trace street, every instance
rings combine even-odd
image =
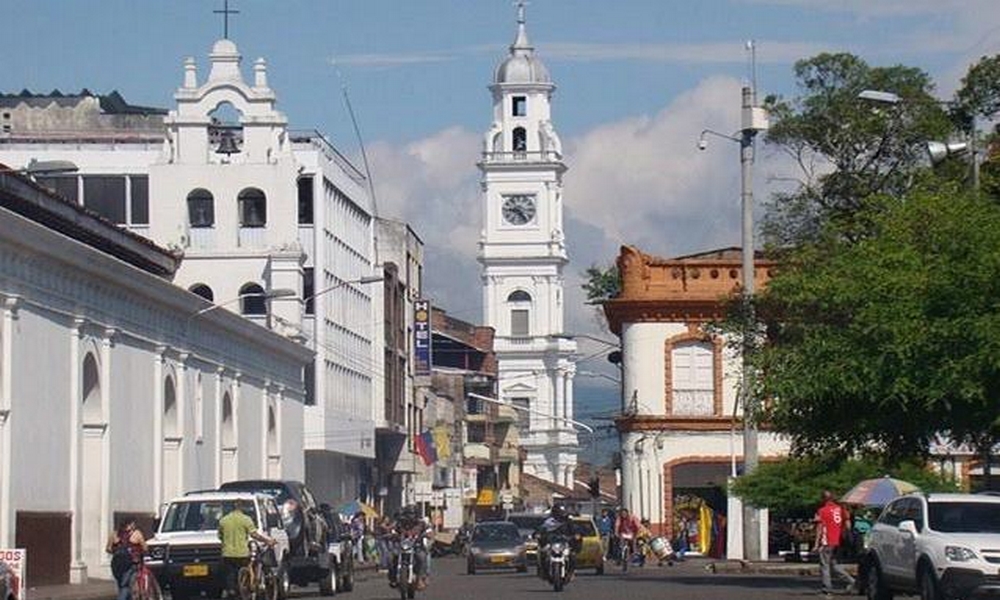
[[[483,573],[472,576],[466,575],[464,558],[449,558],[434,559],[430,584],[426,591],[418,593],[417,598],[434,599],[474,598],[478,600],[541,597],[548,593],[558,598],[598,600],[605,598],[626,598],[630,600],[659,599],[667,597],[701,600],[760,599],[796,599],[817,597],[819,582],[814,578],[795,575],[712,574],[705,569],[706,561],[692,560],[674,566],[634,568],[624,575],[611,563],[604,576],[597,576],[587,572],[579,574],[560,595],[543,581],[532,574],[519,574],[512,572]],[[398,592],[388,586],[384,574],[366,573],[353,592],[344,595],[353,600],[391,600],[398,597]],[[303,598],[317,596],[313,589],[293,595]]]

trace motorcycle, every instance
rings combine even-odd
[[[548,579],[553,587],[554,591],[561,592],[570,579],[572,574],[571,566],[572,549],[568,540],[562,539],[556,539],[551,541],[546,550],[548,567]]]
[[[397,554],[395,577],[397,587],[399,591],[401,600],[414,599],[417,587],[416,556],[416,545],[417,541],[412,538],[406,537],[401,540],[399,544],[399,550]]]

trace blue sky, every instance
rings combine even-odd
[[[529,36],[558,84],[552,116],[566,149],[567,239],[573,261],[568,269],[568,324],[573,331],[603,335],[593,309],[583,305],[577,275],[590,264],[611,262],[624,242],[658,255],[677,255],[739,243],[738,148],[721,141],[700,154],[694,144],[703,127],[733,132],[739,124],[739,87],[748,74],[745,40],[756,39],[760,93],[795,94],[791,64],[822,51],[850,51],[876,65],[905,64],[927,70],[938,83],[940,97],[947,98],[975,59],[1000,52],[1000,2],[993,0],[534,0],[527,8]],[[459,318],[480,321],[479,267],[475,260],[481,209],[476,166],[481,138],[491,118],[490,79],[515,34],[515,9],[508,0],[230,0],[239,14],[232,18],[230,35],[243,53],[245,72],[258,56],[268,59],[270,83],[293,127],[323,130],[349,156],[359,149],[340,91],[346,85],[368,149],[381,212],[410,221],[427,243],[427,294]],[[0,91],[118,90],[132,103],[171,107],[185,56],[195,56],[204,77],[208,50],[221,33],[220,0],[0,0],[5,32],[0,38]],[[758,201],[799,175],[781,155],[763,148],[758,157],[755,181]],[[578,411],[589,414],[613,403],[614,386],[602,379],[579,378]],[[580,367],[599,370],[601,360]]]

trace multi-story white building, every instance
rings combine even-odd
[[[315,362],[304,371],[307,394],[305,414],[305,477],[323,501],[334,502],[373,495],[371,476],[375,453],[373,410],[375,372],[380,345],[373,337],[377,311],[369,287],[356,282],[374,274],[373,208],[365,179],[320,133],[289,131],[286,117],[275,108],[276,95],[269,86],[265,60],[254,61],[251,81],[243,78],[240,53],[233,42],[224,38],[213,45],[207,77],[200,78],[194,58],[184,61],[181,86],[174,93],[175,107],[168,114],[119,102],[56,99],[22,96],[0,98],[7,125],[0,134],[0,161],[20,168],[34,159],[67,159],[80,167],[77,174],[45,178],[44,182],[70,199],[165,246],[183,251],[184,258],[175,283],[273,329],[296,338],[315,350]]]
[[[522,432],[521,443],[526,451],[524,472],[571,487],[576,459],[577,437],[572,426],[575,341],[562,338],[564,317],[563,269],[568,262],[563,223],[562,177],[566,170],[560,141],[551,122],[550,105],[555,86],[527,37],[523,2],[519,8],[517,36],[506,59],[496,68],[491,89],[493,100],[493,120],[484,140],[484,152],[480,164],[483,189],[483,228],[478,257],[483,266],[484,323],[495,328],[500,399],[531,410],[528,429]]]

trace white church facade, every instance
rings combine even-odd
[[[575,342],[564,337],[564,268],[568,262],[563,223],[563,164],[561,143],[551,123],[551,102],[555,86],[527,37],[523,3],[519,8],[517,36],[506,59],[496,68],[492,85],[493,111],[492,125],[485,136],[483,157],[479,165],[482,174],[483,226],[478,258],[482,265],[484,324],[496,328],[495,350],[498,361],[498,398],[526,410],[529,423],[519,438],[525,451],[524,472],[571,488],[576,460],[577,438],[572,422]]]
[[[376,358],[382,352],[373,336],[377,312],[368,283],[376,274],[374,242],[374,210],[365,177],[318,132],[289,130],[287,117],[276,109],[276,93],[269,87],[266,61],[255,60],[250,78],[244,79],[239,50],[231,40],[221,39],[212,46],[207,74],[200,76],[194,58],[186,59],[173,110],[136,117],[136,107],[122,107],[101,97],[101,109],[118,111],[110,125],[65,108],[66,99],[13,98],[13,129],[0,135],[0,161],[21,168],[34,159],[69,160],[79,168],[79,173],[39,179],[65,196],[162,245],[184,253],[175,283],[246,318],[299,341],[316,354],[305,370],[305,478],[320,498],[330,503],[371,496],[375,452],[374,385]]]
[[[313,359],[308,348],[224,310],[211,310],[211,303],[172,283],[180,256],[104,221],[81,207],[54,196],[24,176],[0,173],[0,374],[0,548],[28,548],[28,580],[33,584],[87,581],[87,577],[109,578],[109,561],[102,545],[109,531],[124,518],[133,517],[148,526],[165,501],[188,490],[214,488],[227,479],[268,477],[301,478],[305,475],[302,434],[305,393],[300,373]]]

